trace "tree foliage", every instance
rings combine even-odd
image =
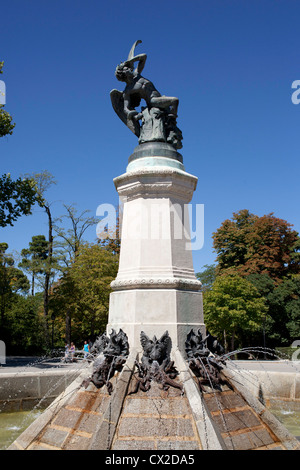
[[[8,245],[7,243],[0,243],[0,330],[1,334],[0,334],[2,341],[7,335],[7,313],[14,300],[15,296],[20,293],[23,294],[28,292],[30,285],[28,280],[21,270],[15,268],[13,257],[7,253]]]
[[[47,349],[45,341],[44,328],[44,322],[42,314],[42,296],[40,292],[34,296],[25,297],[20,295],[15,295],[13,300],[7,313],[7,325],[9,325],[9,337],[6,341],[8,353],[18,354],[22,355],[27,354],[45,353]]]
[[[266,274],[277,283],[286,276],[292,273],[300,273],[299,252],[299,237],[297,232],[292,229],[292,225],[285,221],[274,216],[273,213],[260,217],[251,213],[247,210],[242,210],[233,214],[232,220],[226,219],[221,226],[213,235],[213,242],[214,248],[217,253],[218,266],[217,271],[219,274],[224,273],[237,273],[243,276],[256,273],[261,274]]]
[[[74,205],[68,205],[64,204],[64,207],[67,213],[56,220],[54,227],[54,229],[59,241],[56,245],[61,248],[61,257],[63,259],[65,266],[68,266],[75,261],[76,257],[79,252],[81,246],[84,242],[83,236],[89,227],[96,224],[97,218],[86,215],[91,211],[86,210],[78,214],[78,212]],[[69,224],[69,228],[65,227]]]
[[[217,265],[214,264],[210,265],[205,265],[203,266],[204,270],[196,274],[197,279],[202,283],[202,291],[205,292],[211,289],[214,282],[216,278],[216,266]]]
[[[264,298],[260,296],[258,290],[246,279],[236,275],[226,275],[217,277],[211,289],[204,294],[204,317],[205,323],[210,333],[221,339],[224,335],[225,347],[227,343],[227,337],[231,336],[232,342],[231,346],[234,350],[234,341],[240,339],[241,333],[257,331],[260,328],[267,313],[267,309]]]
[[[285,279],[277,288],[273,290],[268,297],[270,316],[266,326],[268,337],[274,342],[280,345],[285,344],[290,345],[294,339],[299,339],[300,335],[300,276],[295,276],[289,279]]]
[[[50,202],[47,200],[46,195],[47,190],[56,182],[52,174],[48,170],[43,170],[42,172],[27,176],[35,181],[37,192],[39,199],[39,204],[45,211],[48,221],[48,244],[47,257],[45,260],[43,302],[43,308],[46,342],[48,346],[50,346],[49,325],[49,318],[48,314],[49,306],[49,292],[51,283],[51,279],[54,273],[55,265],[56,261],[53,257],[53,221]]]
[[[32,236],[32,240],[29,244],[29,248],[24,248],[21,252],[22,259],[18,266],[26,272],[31,275],[32,283],[31,290],[31,294],[34,295],[34,291],[36,276],[39,274],[44,274],[46,271],[46,262],[48,255],[48,243],[44,235]]]
[[[72,336],[73,340],[92,336],[96,333],[103,332],[107,323],[109,302],[110,286],[111,281],[116,277],[118,266],[118,257],[98,244],[85,244],[80,245],[76,258],[53,289],[50,302],[51,309],[56,318],[65,317],[67,311],[72,321]]]
[[[31,213],[32,208],[35,203],[40,203],[40,198],[38,194],[35,181],[31,178],[22,178],[20,177],[16,180],[12,180],[10,174],[5,174],[0,177],[0,227],[5,227],[9,225],[13,226],[13,224],[20,216],[32,214]]]
[[[289,343],[300,334],[299,325],[299,305],[300,287],[297,280],[300,275],[300,239],[298,234],[288,222],[282,219],[275,217],[273,213],[260,217],[246,210],[242,210],[233,214],[232,218],[225,220],[213,235],[214,248],[217,253],[217,281],[224,276],[237,275],[242,277],[253,285],[264,300],[267,311],[260,333],[249,330],[243,325],[244,332],[239,335],[240,341],[247,342],[263,341],[268,347]],[[207,293],[203,301],[208,302]]]
[[[4,109],[4,105],[0,105],[0,137],[3,137],[7,135],[11,135],[16,124],[12,122],[13,119],[11,115]]]

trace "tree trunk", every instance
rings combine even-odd
[[[234,351],[235,349],[235,328],[232,333],[231,340],[231,351]],[[235,359],[237,359],[237,355],[235,353],[233,356],[233,359],[237,360]]]
[[[49,293],[50,281],[51,271],[53,252],[53,225],[50,207],[47,205],[44,206],[48,217],[48,249],[47,268],[45,273],[44,296],[44,314],[46,329],[46,342],[48,347],[50,345],[49,326],[48,322],[49,304]]]
[[[70,309],[67,309],[66,314],[66,324],[65,322],[66,330],[66,337],[65,339],[68,345],[69,344],[70,346],[71,340],[71,318]]]
[[[224,347],[226,354],[228,351],[227,338],[226,334],[226,330],[224,329],[223,333],[224,337]]]
[[[5,263],[3,264],[0,274],[1,283],[0,286],[0,331],[1,337],[0,335],[0,340],[4,340],[5,328],[5,316],[6,310],[7,296],[9,292],[9,282],[7,277],[7,273]]]
[[[233,330],[231,338],[231,350],[234,351],[234,346],[235,334],[235,330]]]
[[[34,296],[34,290],[35,276],[33,271],[32,276],[32,284],[31,295]]]

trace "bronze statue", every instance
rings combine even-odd
[[[142,331],[140,335],[141,344],[143,348],[143,353],[141,363],[136,360],[137,373],[134,374],[131,389],[128,394],[136,393],[139,389],[146,393],[151,387],[151,381],[158,382],[163,390],[168,390],[170,386],[180,389],[183,393],[183,386],[179,381],[175,380],[178,374],[173,362],[170,358],[170,355],[172,344],[171,338],[167,330],[158,340],[155,335],[152,340]]]
[[[109,394],[112,394],[113,387],[110,380],[114,375],[116,371],[121,371],[124,364],[129,354],[128,336],[120,329],[118,335],[113,328],[109,338],[107,337],[105,333],[97,338],[91,350],[91,353],[96,356],[94,362],[92,375],[83,381],[81,385],[87,388],[91,381],[98,389],[106,385]]]
[[[117,66],[115,73],[116,77],[119,81],[125,82],[126,86],[123,92],[113,89],[110,94],[113,107],[115,111],[120,118],[139,139],[139,143],[159,141],[170,143],[176,149],[182,148],[182,134],[176,124],[178,106],[179,102],[178,98],[161,95],[156,89],[152,82],[141,75],[143,69],[147,58],[146,54],[135,55],[135,47],[143,41],[138,40],[133,45],[126,61]],[[145,100],[146,106],[139,111],[136,108],[141,104],[141,100]],[[133,66],[137,61],[137,67]]]
[[[198,381],[198,385],[201,392],[207,391],[206,387],[217,390],[222,391],[222,385],[227,385],[231,390],[232,388],[228,381],[221,376],[221,371],[226,363],[222,356],[217,355],[223,351],[222,346],[218,343],[217,339],[209,334],[203,339],[200,328],[195,332],[192,328],[188,335],[185,344],[185,349],[189,366],[194,373]]]

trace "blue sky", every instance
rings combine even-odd
[[[247,209],[260,216],[271,212],[292,224],[300,232],[299,209],[299,165],[300,106],[292,103],[292,82],[300,79],[299,56],[299,31],[300,3],[296,0],[154,0],[148,3],[125,0],[106,2],[99,0],[11,0],[1,4],[0,60],[5,62],[4,73],[1,78],[6,84],[6,108],[13,116],[16,125],[14,135],[0,139],[1,174],[9,172],[15,178],[22,174],[39,172],[45,169],[52,173],[58,183],[46,193],[55,218],[64,214],[63,204],[75,204],[79,212],[88,209],[93,216],[101,203],[117,204],[118,198],[112,179],[125,172],[128,158],[137,144],[136,138],[117,117],[112,108],[109,93],[112,88],[123,89],[123,83],[118,82],[114,75],[116,65],[126,59],[132,45],[138,38],[143,41],[137,50],[148,55],[143,75],[151,80],[161,93],[179,98],[178,127],[184,132],[182,153],[186,170],[199,178],[192,204],[205,204],[205,240],[203,248],[193,252],[195,272],[200,271],[203,265],[213,263],[215,259],[211,236],[224,220],[241,209]],[[20,218],[13,227],[1,229],[0,241],[7,241],[12,252],[27,247],[32,235],[47,234],[47,217],[38,206],[31,216]],[[88,241],[94,241],[96,236],[94,227],[87,234]]]

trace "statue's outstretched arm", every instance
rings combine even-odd
[[[126,64],[130,65],[128,66],[133,66],[135,62],[139,61],[138,62],[138,64],[136,68],[137,73],[141,73],[144,67],[146,62],[147,56],[146,54],[139,54],[131,59],[126,61]]]
[[[135,49],[137,45],[142,43],[142,41],[141,40],[137,40],[133,45],[129,53],[128,58],[126,62],[127,63],[131,66],[133,66],[134,62],[139,61],[138,65],[136,69],[136,72],[140,74],[144,68],[147,57],[147,55],[145,54],[140,54],[135,56]]]

